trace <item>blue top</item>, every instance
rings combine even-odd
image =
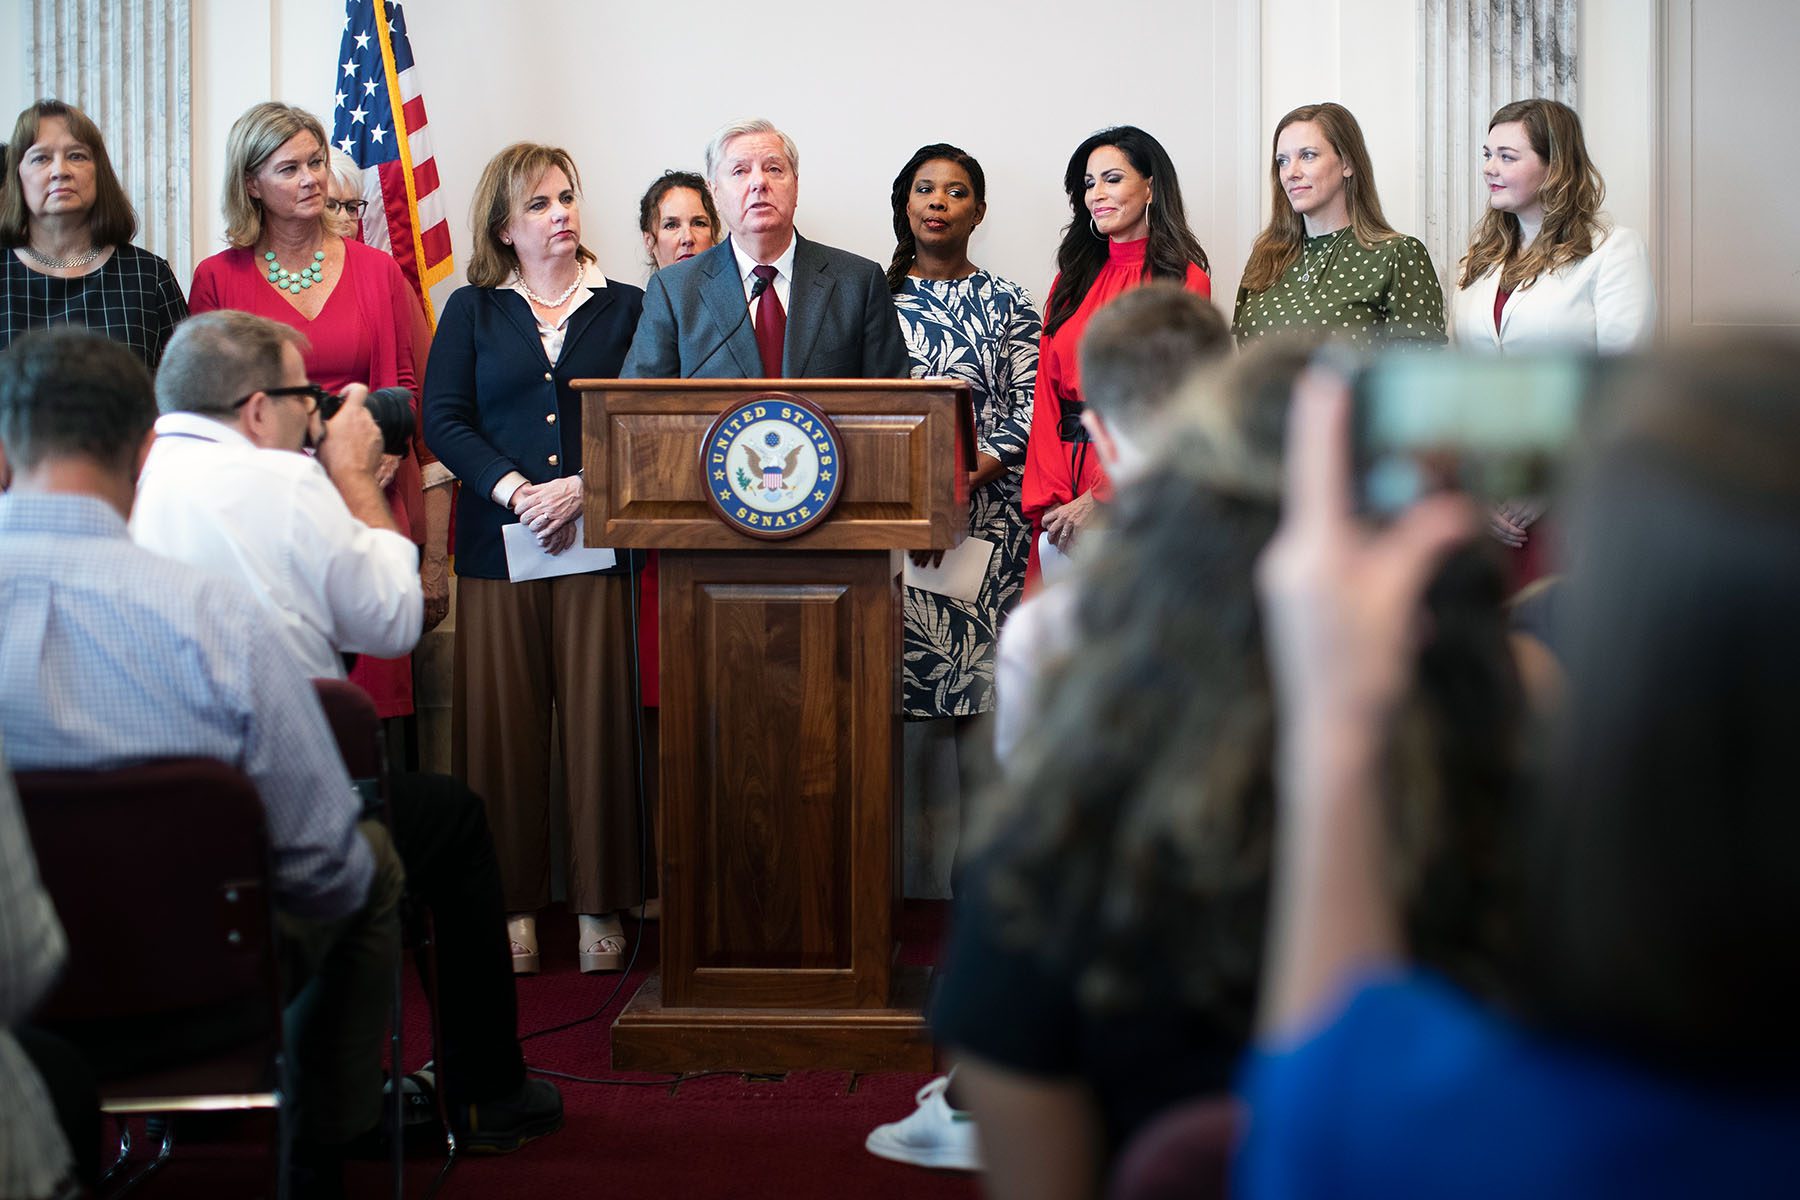
[[[1252,1115],[1234,1174],[1234,1196],[1249,1198],[1374,1198],[1456,1196],[1460,1200],[1577,1197],[1791,1197],[1800,1194],[1800,1082],[1759,1092],[1697,1083],[1527,1029],[1502,1018],[1436,976],[1414,973],[1368,982],[1327,1026],[1300,1045],[1253,1054],[1242,1084]]]

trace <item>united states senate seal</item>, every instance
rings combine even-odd
[[[740,402],[719,415],[709,428],[701,453],[709,502],[724,522],[748,535],[768,539],[789,538],[808,531],[824,519],[843,491],[841,438],[831,419],[816,406],[789,393],[764,393]]]

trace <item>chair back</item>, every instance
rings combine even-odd
[[[346,768],[362,799],[365,816],[375,816],[385,808],[387,778],[385,745],[382,739],[379,715],[372,699],[358,686],[345,680],[318,678],[312,681],[320,704],[333,733]]]
[[[53,900],[70,943],[66,970],[38,1018],[53,1023],[105,1020],[225,1007],[261,997],[277,998],[271,867],[263,807],[253,784],[238,770],[212,759],[162,760],[116,770],[22,772],[15,778],[45,887]]]
[[[1237,1101],[1229,1097],[1211,1097],[1182,1104],[1158,1116],[1129,1141],[1115,1166],[1107,1195],[1109,1200],[1224,1200],[1229,1194],[1229,1171],[1240,1123]]]

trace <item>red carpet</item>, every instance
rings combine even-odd
[[[862,1148],[869,1129],[913,1111],[913,1093],[929,1076],[805,1070],[778,1077],[706,1076],[665,1083],[666,1076],[614,1073],[609,1066],[609,1027],[655,961],[655,925],[622,989],[617,976],[583,976],[576,972],[574,919],[557,913],[541,922],[544,974],[519,980],[521,1032],[527,1034],[588,1016],[606,1003],[598,1019],[524,1042],[531,1067],[597,1079],[641,1081],[636,1087],[557,1081],[565,1099],[565,1129],[510,1156],[460,1159],[437,1194],[450,1200],[515,1197],[550,1200],[579,1196],[712,1198],[971,1200],[978,1195],[977,1177],[908,1167],[877,1159]],[[260,1124],[245,1124],[241,1139],[224,1144],[180,1141],[170,1165],[136,1194],[155,1200],[177,1197],[234,1198],[266,1194]],[[902,920],[903,962],[932,963],[948,908],[944,903],[909,902]],[[386,1164],[354,1163],[348,1176],[353,1197],[387,1196]],[[423,1003],[413,995],[407,1009],[406,1058],[416,1066],[428,1055]],[[422,1196],[438,1170],[439,1159],[409,1160],[407,1195]]]

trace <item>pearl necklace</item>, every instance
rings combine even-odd
[[[1321,251],[1316,260],[1309,260],[1306,251],[1306,247],[1302,245],[1302,270],[1299,279],[1302,284],[1310,284],[1313,280],[1314,263],[1317,263],[1322,280],[1325,268],[1329,266],[1332,258],[1345,230],[1339,230],[1330,236],[1330,243]]]
[[[521,270],[515,272],[519,287],[526,297],[538,306],[547,310],[559,309],[571,298],[584,279],[585,271],[578,268],[575,279],[561,295],[554,301],[544,299],[531,290],[524,280]]]
[[[26,255],[44,267],[56,270],[63,270],[87,265],[99,258],[103,251],[102,247],[96,247],[83,254],[77,254],[65,259],[56,259],[40,254],[27,243],[21,246]]]
[[[297,272],[291,272],[279,265],[276,253],[272,250],[265,253],[264,258],[268,266],[267,280],[278,290],[285,290],[295,295],[321,281],[326,253],[321,249],[314,252],[310,263]]]

